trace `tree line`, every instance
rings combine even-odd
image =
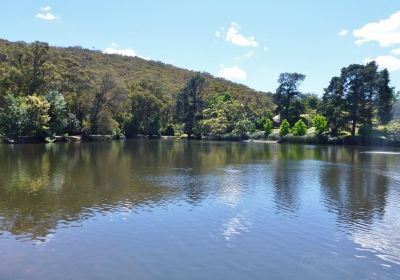
[[[188,76],[185,83],[174,92],[166,91],[161,82],[144,79],[137,80],[126,78],[131,72],[123,72],[119,66],[119,57],[100,54],[83,52],[79,61],[68,49],[57,52],[46,43],[36,42],[31,44],[11,45],[0,50],[0,136],[14,139],[25,136],[47,138],[52,138],[56,135],[70,135],[111,134],[117,137],[125,136],[134,137],[140,134],[157,137],[161,135],[176,135],[192,138],[210,137],[224,139],[242,139],[261,132],[264,137],[274,133],[279,128],[279,137],[292,133],[297,136],[304,135],[312,127],[318,136],[329,134],[335,136],[347,133],[351,135],[371,135],[375,129],[384,126],[393,127],[391,113],[396,97],[394,88],[390,86],[390,77],[387,70],[379,71],[375,61],[365,65],[355,64],[343,68],[339,77],[333,77],[320,99],[319,95],[302,93],[299,89],[306,76],[298,73],[282,73],[278,80],[279,86],[274,94],[249,93],[247,88],[221,86],[206,73],[195,73]],[[94,62],[101,58],[115,66],[98,72],[95,68],[85,68],[86,64],[101,65]],[[133,64],[124,64],[130,68]]]
[[[321,99],[315,99],[315,113],[318,114],[314,122],[319,124],[314,126],[321,134],[328,130],[332,136],[348,133],[352,136],[358,134],[362,136],[371,136],[376,128],[387,125],[392,120],[392,108],[396,100],[395,88],[390,86],[390,76],[387,69],[379,71],[376,62],[371,62],[365,65],[353,64],[341,69],[341,75],[332,78],[327,88],[325,89]],[[282,73],[279,78],[279,86],[274,97],[277,107],[276,111],[279,115],[281,119],[286,120],[283,124],[284,129],[295,124],[294,131],[298,131],[299,126],[304,127],[304,118],[302,118],[304,110],[301,100],[302,93],[299,90],[299,86],[305,79],[304,75],[296,73]],[[325,129],[320,127],[324,123]],[[304,129],[300,134],[305,134]]]

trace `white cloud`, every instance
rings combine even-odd
[[[232,22],[226,34],[225,39],[227,42],[231,42],[232,44],[245,47],[248,46],[257,47],[258,43],[253,36],[247,37],[246,37],[239,33],[240,28],[242,27],[236,23]]]
[[[219,38],[221,37],[221,33],[218,31],[216,31],[215,34],[216,37]]]
[[[220,70],[217,74],[218,77],[221,77],[230,80],[243,81],[247,79],[247,75],[245,71],[239,67],[238,66],[228,67],[224,67],[222,64]]]
[[[52,12],[51,14],[51,7],[49,6],[44,6],[46,7],[42,7],[39,9],[43,12],[39,12],[35,17],[43,20],[51,21],[60,19],[60,17],[59,16],[55,16]]]
[[[348,30],[346,29],[341,30],[338,34],[340,36],[346,36],[348,34]]]
[[[244,55],[245,58],[251,58],[254,54],[255,52],[252,50],[249,51],[245,54]]]
[[[36,15],[36,19],[37,18],[50,21],[55,20],[57,20],[61,18],[57,16],[56,16],[51,13],[39,13]]]
[[[393,72],[399,70],[400,70],[400,59],[390,55],[385,55],[387,56],[377,56],[375,59],[367,58],[363,60],[363,63],[368,63],[374,60],[375,60],[379,67],[379,68],[383,69],[385,68],[389,70],[387,71]]]
[[[392,50],[391,53],[395,55],[400,55],[400,48],[399,48]]]
[[[264,51],[268,51],[270,49],[267,47],[263,47]]]
[[[106,48],[103,52],[103,53],[110,54],[115,54],[124,56],[128,56],[132,57],[136,56],[136,52],[132,49],[122,49],[110,48]]]
[[[45,6],[47,7],[41,7],[40,10],[45,11],[46,11],[46,12],[51,10],[51,7],[49,6]]]
[[[361,28],[353,31],[353,35],[358,39],[354,42],[358,45],[361,45],[365,43],[374,41],[378,42],[381,47],[387,47],[395,45],[400,44],[400,10],[389,17],[389,18],[381,20],[377,22],[372,22],[367,24]]]
[[[117,45],[117,43],[113,42],[111,44],[112,47],[116,47]]]

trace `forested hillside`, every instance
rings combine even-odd
[[[22,122],[11,124],[11,119],[5,120],[3,133],[10,136],[69,133],[112,133],[117,131],[132,135],[140,133],[147,134],[157,134],[168,127],[178,123],[175,110],[178,95],[190,79],[198,73],[158,62],[135,57],[112,55],[79,47],[50,47],[45,43],[37,42],[30,44],[22,42],[11,42],[0,39],[0,88],[1,104],[3,108],[23,107],[30,108],[40,115],[29,117],[37,120],[36,128],[23,127]],[[241,104],[246,112],[246,116],[254,120],[274,110],[271,94],[255,91],[245,86],[215,77],[207,73],[199,73],[204,80],[202,91],[202,101],[205,107],[213,97],[228,94],[232,99]],[[49,111],[49,121],[39,113]],[[59,123],[55,123],[56,114],[61,114]],[[22,113],[17,110],[14,114]]]
[[[300,87],[306,76],[299,73],[281,73],[278,79],[278,87],[274,94],[255,91],[245,86],[214,77],[207,73],[200,73],[141,58],[107,54],[78,47],[50,47],[47,43],[37,42],[31,44],[1,40],[0,45],[0,137],[8,139],[35,138],[54,140],[56,135],[90,135],[107,134],[116,137],[145,135],[156,137],[162,135],[193,138],[231,139],[260,138],[269,137],[283,139],[289,135],[317,137],[312,141],[326,142],[329,137],[386,137],[392,141],[400,142],[400,123],[397,119],[398,109],[395,104],[398,95],[391,84],[389,70],[380,68],[376,62],[364,64],[352,64],[341,69],[340,76],[333,77],[320,98],[317,94],[301,93]]]

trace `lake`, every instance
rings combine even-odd
[[[138,141],[100,143],[73,143],[22,145],[0,145],[0,279],[75,279],[340,279],[400,279],[400,150],[328,146],[312,146],[253,143],[162,141]]]

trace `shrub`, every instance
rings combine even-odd
[[[266,119],[263,125],[263,128],[265,132],[266,137],[267,136],[271,134],[273,125],[272,121],[270,119]]]
[[[3,132],[6,137],[15,138],[22,136],[45,137],[47,134],[50,117],[48,114],[50,108],[50,104],[43,97],[35,95],[36,94],[24,97],[17,97],[11,94],[5,95],[4,108],[0,108],[0,125],[2,128]]]
[[[66,122],[67,124],[66,129],[69,135],[70,134],[79,134],[81,130],[81,126],[80,123],[75,114],[71,113],[68,113]]]
[[[323,135],[328,129],[328,123],[327,118],[321,115],[317,115],[313,118],[312,123],[312,124],[315,128],[316,134],[319,136]]]
[[[125,137],[121,128],[118,127],[116,128],[112,131],[112,135],[113,139],[117,139],[117,140],[121,139],[125,139]]]
[[[249,134],[249,139],[257,140],[264,139],[266,136],[264,131],[257,131]]]
[[[285,119],[286,120],[283,120],[280,126],[280,131],[279,133],[280,137],[287,136],[285,135],[289,134],[290,130],[290,126],[289,122]]]
[[[392,121],[386,126],[386,130],[385,128],[387,138],[391,141],[398,142],[400,142],[400,121]]]
[[[232,132],[233,135],[238,136],[245,137],[247,132],[251,130],[253,124],[247,119],[244,119],[240,120],[236,123],[233,131]]]
[[[26,106],[25,105],[22,97],[17,97],[12,94],[7,94],[4,98],[4,103],[3,107],[0,107],[0,127],[2,134],[7,137],[14,138],[20,136],[22,136],[26,122],[27,118]]]
[[[301,119],[295,123],[295,124],[292,130],[293,134],[293,135],[297,136],[301,136],[305,135],[307,131],[307,127]]]
[[[68,123],[66,107],[66,103],[63,95],[56,91],[49,91],[44,97],[46,101],[50,104],[50,107],[48,113],[50,117],[49,126],[49,135],[60,135],[64,133]]]

